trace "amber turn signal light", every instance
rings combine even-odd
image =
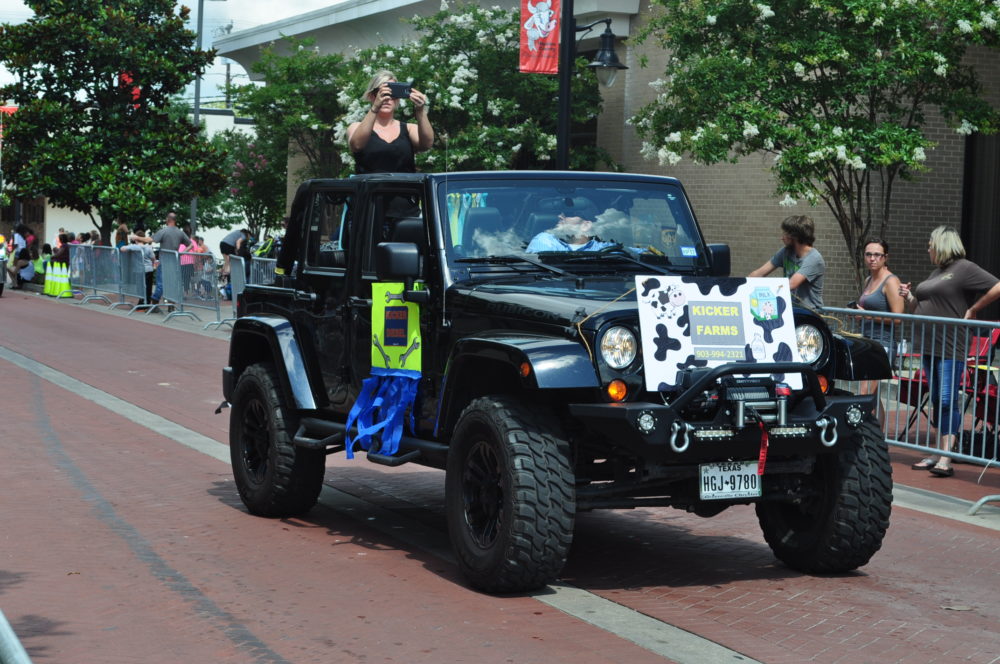
[[[619,379],[615,379],[608,384],[606,388],[606,392],[609,398],[613,401],[619,402],[624,400],[627,394],[627,387],[624,381]]]

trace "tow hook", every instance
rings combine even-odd
[[[823,417],[817,420],[815,424],[820,429],[820,440],[823,445],[827,447],[831,447],[835,445],[838,439],[837,426],[837,418],[832,417]]]
[[[682,453],[689,447],[690,441],[689,432],[693,431],[694,427],[687,423],[675,420],[671,425],[671,430],[670,445],[673,450],[678,453]],[[680,438],[680,442],[678,442],[678,433]]]

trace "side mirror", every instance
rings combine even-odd
[[[380,281],[415,279],[420,276],[421,258],[417,245],[409,242],[383,242],[376,245],[375,258],[376,273]]]
[[[710,275],[717,277],[726,277],[730,276],[731,268],[731,256],[729,244],[708,244],[707,247],[710,264]]]
[[[376,273],[380,281],[403,281],[405,285],[404,296],[406,301],[421,303],[430,303],[430,293],[426,290],[413,290],[414,281],[421,277],[421,256],[417,244],[408,242],[383,242],[376,245],[375,258]]]

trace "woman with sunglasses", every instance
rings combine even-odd
[[[863,256],[870,273],[864,283],[856,305],[858,309],[874,312],[902,313],[905,306],[904,298],[900,295],[900,279],[888,269],[888,244],[884,239],[870,239],[865,246]],[[876,317],[864,317],[861,322],[861,334],[878,342],[885,348],[890,360],[890,365],[894,363],[895,355],[894,320],[890,318]],[[874,392],[878,385],[878,381],[865,381],[861,386],[862,393],[869,394]]]
[[[905,302],[900,293],[900,279],[888,269],[888,243],[881,239],[872,239],[865,246],[863,257],[870,273],[864,283],[862,291],[857,300],[857,308],[868,311],[899,313],[904,312]],[[892,362],[895,350],[893,318],[865,318],[862,323],[862,334],[881,343],[886,349]]]

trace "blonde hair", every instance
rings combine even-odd
[[[391,71],[385,70],[379,70],[374,74],[367,87],[364,97],[366,100],[381,87],[381,85],[387,82],[396,80],[395,76]]]
[[[965,258],[966,252],[961,239],[957,231],[949,226],[940,225],[931,232],[929,242],[930,248],[934,251],[937,264],[942,267],[946,266],[959,259]]]

